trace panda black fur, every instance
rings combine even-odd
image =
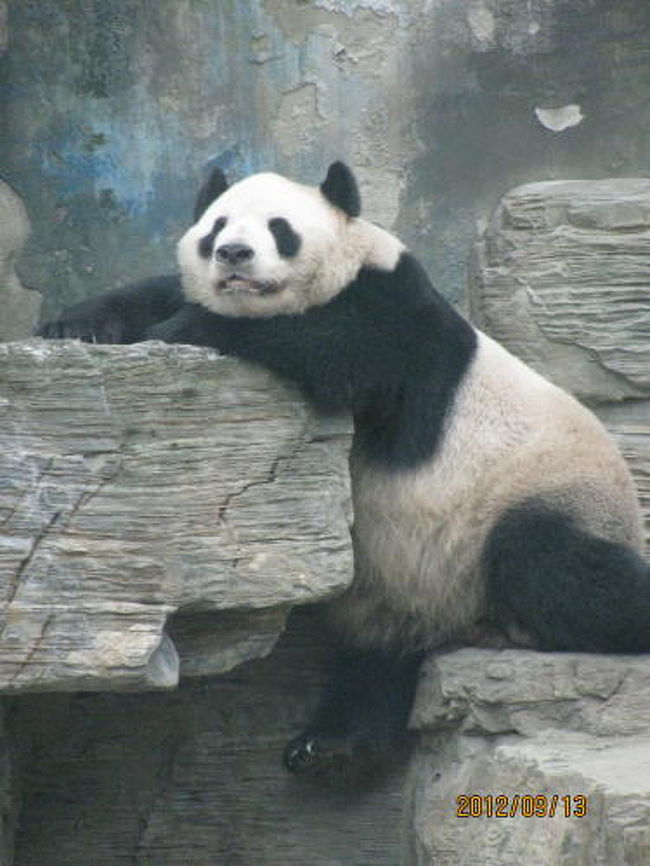
[[[471,640],[477,628],[495,629],[543,650],[650,652],[650,570],[641,557],[642,533],[635,488],[624,462],[594,415],[471,326],[435,291],[415,258],[389,233],[359,218],[360,202],[355,179],[346,166],[334,162],[320,188],[305,187],[275,174],[254,175],[230,187],[217,169],[198,195],[194,223],[178,244],[181,277],[158,278],[78,304],[41,329],[41,335],[123,343],[152,338],[205,345],[263,364],[298,384],[311,402],[326,412],[352,411],[356,428],[350,464],[354,503],[355,578],[351,589],[328,606],[329,621],[345,643],[337,669],[309,727],[286,748],[285,761],[291,771],[317,773],[376,766],[404,732],[423,652],[448,642]]]

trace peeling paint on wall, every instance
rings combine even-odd
[[[235,178],[256,170],[277,169],[311,183],[320,180],[327,162],[340,157],[356,163],[366,196],[366,214],[389,225],[398,216],[401,185],[386,178],[402,176],[414,149],[411,124],[403,122],[414,92],[409,75],[411,5],[407,2],[309,2],[252,0],[247,5],[230,0],[166,0],[146,6],[134,0],[38,0],[9,0],[13,38],[6,71],[12,86],[3,92],[12,129],[1,154],[9,177],[27,199],[39,244],[32,243],[22,265],[27,279],[46,290],[49,313],[61,305],[128,280],[174,268],[174,243],[186,226],[196,188],[208,166],[219,164]]]
[[[554,132],[560,132],[580,124],[584,118],[580,105],[576,104],[571,104],[555,108],[535,108],[534,113],[541,125],[547,129]]]
[[[15,272],[15,264],[17,256],[30,233],[29,219],[24,204],[16,193],[0,179],[0,341],[17,340],[30,336],[37,321],[41,302],[41,295],[22,286]]]
[[[318,106],[318,89],[315,83],[304,83],[285,94],[281,98],[277,114],[272,123],[274,136],[285,156],[294,157],[301,153],[308,153],[316,146],[321,128],[326,121],[319,113]]]

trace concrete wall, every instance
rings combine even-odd
[[[0,0],[1,102],[0,175],[24,199],[34,230],[19,269],[23,283],[46,292],[45,315],[67,303],[132,278],[172,269],[174,241],[188,222],[194,192],[205,168],[216,162],[235,176],[270,167],[315,182],[330,159],[342,157],[355,164],[362,182],[367,214],[398,230],[423,258],[441,289],[454,299],[463,296],[468,248],[479,226],[507,188],[528,180],[637,174],[647,171],[647,130],[650,120],[646,89],[650,67],[650,5],[641,0],[319,0]]]

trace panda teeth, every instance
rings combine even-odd
[[[254,287],[253,281],[234,275],[224,280],[220,283],[220,288],[226,293],[235,293],[245,291],[253,291]]]
[[[256,294],[269,294],[276,291],[280,288],[276,283],[268,282],[261,282],[235,274],[219,282],[218,287],[221,292],[227,294],[245,293]]]

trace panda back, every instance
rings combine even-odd
[[[407,629],[444,640],[462,632],[483,613],[484,589],[481,572],[482,556],[489,534],[505,513],[534,501],[573,518],[584,529],[602,537],[641,549],[641,524],[637,499],[629,470],[609,436],[594,415],[565,392],[551,384],[484,334],[478,333],[477,351],[449,408],[444,434],[437,450],[428,461],[415,468],[396,470],[373,465],[358,450],[352,452],[351,469],[355,515],[354,535],[358,586],[372,586],[372,594],[356,607],[348,599],[337,613],[350,630],[376,643],[396,629]],[[393,611],[387,620],[381,619],[384,608]]]
[[[466,452],[477,454],[488,488],[485,493],[490,520],[498,517],[506,509],[532,497],[571,515],[586,529],[598,535],[640,548],[642,535],[638,500],[630,471],[612,439],[595,415],[568,393],[549,382],[484,334],[480,334],[476,362],[458,396],[456,411],[452,413],[447,445],[456,450],[464,439]]]

